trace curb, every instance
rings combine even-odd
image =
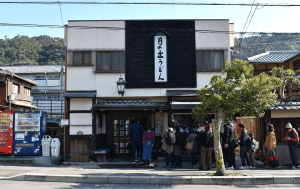
[[[149,184],[164,185],[187,184],[193,184],[216,185],[256,185],[279,184],[300,184],[300,176],[293,176],[295,177],[287,176],[149,176],[129,176],[91,175],[58,175],[36,174],[23,174],[10,177],[0,177],[0,180],[10,180],[27,181],[50,182],[57,182],[80,183],[107,184]]]

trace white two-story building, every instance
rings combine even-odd
[[[207,85],[213,75],[220,74],[225,67],[224,61],[230,60],[230,49],[234,44],[233,34],[229,34],[233,29],[233,24],[230,24],[228,19],[212,20],[199,20],[129,20],[69,21],[65,29],[65,44],[67,51],[65,70],[66,80],[66,92],[64,96],[66,101],[65,118],[70,119],[69,124],[66,128],[65,160],[75,161],[80,156],[93,159],[95,150],[99,148],[109,148],[112,156],[119,157],[130,157],[130,152],[126,147],[129,140],[128,135],[131,123],[135,117],[139,117],[144,128],[150,126],[154,129],[157,137],[156,149],[160,148],[159,136],[168,123],[172,122],[183,128],[191,125],[193,121],[192,114],[192,108],[196,105],[201,103],[196,96],[197,91]],[[123,92],[121,86],[117,87],[117,81],[127,81]]]

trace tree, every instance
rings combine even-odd
[[[222,149],[220,143],[220,131],[221,125],[225,118],[232,119],[234,115],[238,113],[243,116],[254,116],[263,117],[265,110],[276,103],[277,94],[275,92],[275,88],[279,86],[281,82],[281,79],[274,76],[270,76],[264,73],[253,77],[252,72],[254,68],[247,62],[236,59],[232,63],[228,61],[226,63],[226,68],[222,71],[222,75],[214,75],[211,79],[209,85],[198,91],[197,95],[202,103],[201,105],[194,108],[193,113],[196,118],[205,117],[207,112],[211,112],[215,113],[215,120],[213,128],[214,134],[214,146],[217,170],[215,176],[226,176],[223,158]]]
[[[295,74],[294,70],[286,69],[285,71],[283,67],[275,67],[270,71],[273,77],[274,76],[280,78],[282,81],[281,85],[279,88],[279,97],[281,102],[286,102],[290,100],[292,98],[295,91],[298,91],[298,87],[300,84],[300,77],[296,78],[295,77],[294,78]]]

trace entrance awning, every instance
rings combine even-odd
[[[199,90],[166,90],[166,93],[168,97],[176,96],[189,97],[195,97],[198,91]]]
[[[98,109],[104,110],[107,109],[165,109],[169,108],[169,107],[167,102],[152,102],[145,100],[102,100],[101,102],[93,105],[93,108]]]
[[[196,105],[200,105],[203,103],[199,101],[172,101],[171,104],[171,108],[174,109],[193,109]]]
[[[95,90],[91,91],[66,91],[66,92],[63,96],[63,97],[68,98],[92,98],[96,97],[96,95],[97,91]]]

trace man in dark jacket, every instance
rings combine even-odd
[[[199,167],[200,170],[204,170],[206,167],[206,170],[210,170],[212,167],[212,148],[214,144],[214,140],[212,132],[210,130],[211,126],[207,124],[205,127],[205,133],[204,131],[201,135],[201,163]]]
[[[290,123],[289,122],[286,126],[286,130],[288,131],[288,137],[287,135],[284,139],[288,141],[289,150],[291,159],[292,159],[292,165],[291,169],[294,170],[298,168],[296,168],[297,164],[297,158],[296,151],[298,144],[298,142],[299,140],[297,131],[294,129]]]
[[[142,160],[143,148],[143,141],[142,137],[144,133],[144,131],[143,126],[139,124],[140,119],[138,117],[134,119],[134,124],[131,125],[129,132],[129,137],[131,142],[132,148],[132,163],[134,163],[138,161],[135,157],[136,150],[140,151],[139,152],[138,156],[140,157],[140,160]],[[137,156],[136,158],[138,158]]]
[[[228,122],[224,128],[225,131],[226,129],[226,136],[224,138],[224,154],[225,158],[227,161],[229,165],[226,169],[228,170],[232,170],[236,167],[235,160],[235,154],[234,149],[235,151],[235,145],[234,147],[233,141],[235,138],[235,129],[232,124]]]
[[[252,168],[250,160],[248,157],[247,152],[247,148],[246,144],[248,136],[248,133],[243,123],[239,123],[238,127],[242,130],[241,134],[240,145],[240,155],[242,162],[242,166],[238,168],[241,169]],[[246,159],[248,167],[245,166],[245,159]]]

